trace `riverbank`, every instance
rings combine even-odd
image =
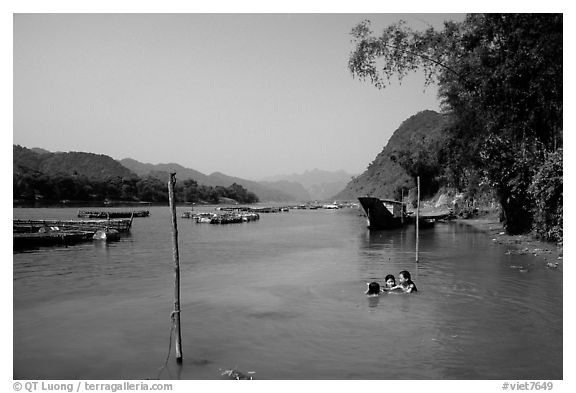
[[[548,267],[554,269],[563,270],[563,245],[550,242],[541,241],[531,234],[519,235],[510,235],[506,234],[502,224],[496,216],[486,216],[485,217],[469,219],[457,219],[455,222],[473,227],[489,235],[494,242],[510,246],[508,253],[528,255],[532,255]]]

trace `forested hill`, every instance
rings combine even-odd
[[[178,164],[173,163],[163,164],[155,164],[143,163],[130,158],[126,158],[119,161],[120,164],[129,169],[141,177],[151,175],[156,177],[160,176],[163,181],[168,178],[168,173],[175,172],[178,180],[193,179],[200,184],[213,185],[208,182],[208,176],[198,171],[184,167]],[[233,182],[231,182],[224,185],[227,186]]]
[[[63,152],[53,153],[40,149],[28,149],[15,144],[13,147],[13,170],[14,174],[22,174],[32,172],[39,172],[48,176],[65,175],[78,176],[82,176],[92,180],[103,181],[112,178],[120,178],[129,179],[138,177],[135,173],[131,171],[109,156],[98,154],[82,152]]]
[[[385,198],[399,198],[400,188],[409,189],[414,187],[414,180],[399,163],[403,161],[406,168],[406,162],[416,161],[416,155],[419,161],[424,161],[428,158],[421,156],[433,152],[433,147],[441,145],[442,135],[441,131],[446,123],[444,116],[434,111],[426,110],[406,119],[393,134],[384,148],[369,165],[365,172],[358,176],[348,183],[344,190],[336,195],[334,199],[343,200],[354,200],[359,196],[370,195]],[[430,154],[429,160],[436,160],[435,154]]]
[[[18,145],[13,145],[13,199],[18,203],[42,202],[40,203],[99,202],[111,201],[118,202],[143,202],[164,203],[168,201],[167,179],[169,174],[163,172],[160,179],[149,174],[141,177],[109,156],[83,152],[51,153],[42,149],[28,149]],[[258,196],[238,184],[232,183],[226,186],[214,187],[203,185],[192,179],[177,182],[175,189],[176,200],[180,202],[195,203],[218,203],[223,200],[234,200],[240,203],[251,203],[258,202]]]
[[[140,176],[151,176],[162,180],[166,179],[169,172],[176,172],[177,179],[180,181],[192,179],[201,184],[213,187],[227,187],[232,184],[238,184],[256,194],[261,201],[272,201],[283,202],[292,201],[309,200],[310,198],[300,184],[285,184],[280,182],[263,184],[245,179],[230,176],[217,172],[207,175],[193,169],[187,168],[175,163],[163,164],[156,164],[142,163],[133,159],[127,158],[120,160],[120,163],[136,173]]]
[[[234,199],[245,204],[257,201],[296,201],[303,196],[307,201],[306,192],[300,184],[279,184],[272,183],[268,186],[254,182],[217,173],[208,176],[177,164],[144,164],[132,159],[116,160],[106,155],[82,152],[54,153],[38,148],[29,149],[18,145],[13,145],[13,180],[14,200],[98,200],[108,199],[128,201],[141,200],[160,202],[167,200],[166,187],[169,172],[177,172],[177,191],[182,188],[180,200],[191,202],[204,201],[217,204],[219,196]]]

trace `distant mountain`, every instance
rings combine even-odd
[[[444,116],[434,111],[427,110],[419,113],[404,121],[391,137],[387,144],[368,167],[366,171],[349,182],[343,190],[335,196],[336,199],[345,200],[353,200],[362,195],[370,195],[385,198],[394,198],[394,192],[401,186],[409,188],[415,187],[413,180],[400,165],[393,161],[399,151],[408,150],[412,147],[420,146],[438,138],[442,138],[442,131],[446,123]]]
[[[84,176],[89,179],[96,180],[105,180],[118,177],[125,178],[132,178],[137,177],[135,173],[131,171],[109,156],[82,152],[52,153],[42,149],[28,149],[18,145],[13,145],[13,173],[40,172],[48,176],[63,175],[73,175]]]
[[[129,158],[118,161],[123,165],[140,176],[152,176],[163,180],[167,179],[168,173],[175,172],[177,180],[182,180],[193,179],[199,184],[216,187],[217,186],[228,187],[235,183],[240,185],[257,195],[261,202],[266,202],[274,201],[281,202],[285,202],[300,201],[301,190],[296,188],[292,189],[283,185],[265,184],[230,176],[217,172],[207,175],[192,169],[174,163],[166,164],[154,164],[142,163]]]
[[[49,154],[53,153],[49,151],[41,148],[33,148],[29,149],[36,153],[41,154]]]
[[[208,184],[211,185],[229,186],[234,183],[236,183],[244,187],[248,190],[256,194],[261,202],[269,202],[273,201],[278,202],[294,202],[299,201],[298,196],[290,194],[280,189],[273,188],[253,181],[225,175],[219,172],[214,172],[208,176]]]
[[[13,145],[13,172],[16,174],[21,174],[31,172],[40,172],[41,162],[42,164],[43,157],[39,154],[30,149],[28,149],[19,145]]]
[[[270,182],[279,181],[283,181],[301,184],[310,196],[310,200],[325,200],[332,199],[334,195],[335,195],[344,189],[353,176],[350,174],[342,170],[334,172],[315,169],[310,171],[306,171],[301,174],[281,175],[265,178],[264,181]]]
[[[297,182],[283,181],[278,181],[270,182],[262,181],[258,183],[266,187],[277,190],[281,191],[292,196],[294,196],[293,201],[297,201],[302,202],[314,200],[313,199],[310,194],[303,186],[303,185]]]
[[[151,174],[155,177],[157,177],[161,180],[166,180],[169,173],[177,172],[177,179],[194,179],[198,184],[213,185],[208,183],[208,176],[205,175],[195,170],[187,168],[175,163],[161,164],[156,164],[142,163],[136,160],[129,158],[124,158],[126,159],[119,160],[120,164],[132,171],[140,176],[146,176]]]
[[[327,182],[314,185],[310,186],[308,190],[313,197],[314,200],[324,201],[329,200],[336,200],[335,196],[343,190],[347,186],[347,181],[340,181],[336,182]],[[349,180],[353,177],[351,176],[347,179]]]

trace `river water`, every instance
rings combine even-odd
[[[562,272],[545,268],[544,263],[532,256],[507,253],[510,247],[496,244],[486,235],[456,223],[440,224],[420,232],[420,262],[414,263],[415,230],[413,225],[401,230],[370,232],[359,210],[292,210],[286,213],[261,214],[259,222],[223,225],[197,224],[190,220],[178,218],[181,276],[181,320],[184,363],[179,368],[174,361],[174,346],[167,367],[163,369],[169,350],[174,276],[172,254],[170,213],[168,207],[152,207],[149,218],[135,218],[131,233],[115,243],[89,242],[67,247],[49,247],[13,253],[13,287],[14,379],[223,379],[222,370],[235,369],[259,379],[545,379],[563,379]],[[409,269],[419,290],[416,294],[384,294],[376,298],[364,296],[367,282]],[[79,209],[63,208],[13,209],[14,218],[74,219]],[[178,217],[186,208],[178,208]]]

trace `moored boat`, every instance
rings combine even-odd
[[[378,198],[377,197],[358,197],[359,202],[366,214],[368,222],[368,227],[371,229],[391,229],[398,228],[404,225],[404,217],[406,208],[403,202]]]
[[[148,210],[126,211],[91,211],[81,210],[77,213],[79,218],[121,218],[142,217],[146,217],[150,216],[150,212]]]
[[[186,211],[181,214],[181,218],[194,218],[194,217],[196,213],[193,211]]]
[[[121,237],[118,231],[114,229],[108,228],[103,228],[105,229],[100,229],[95,232],[92,238],[95,240],[101,240],[110,241],[117,240]]]

